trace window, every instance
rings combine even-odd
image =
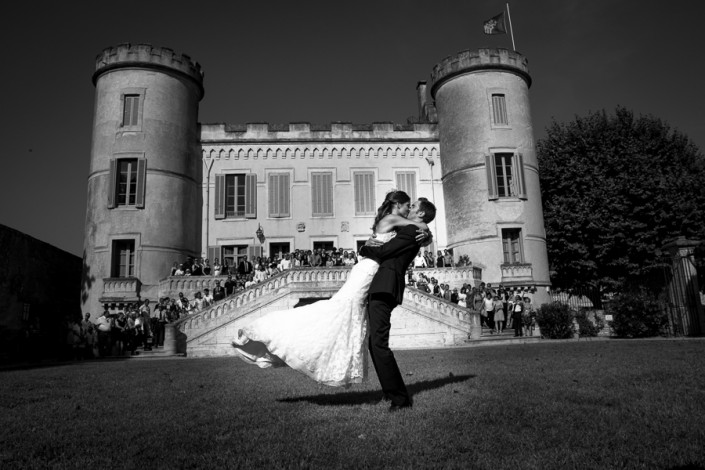
[[[113,277],[134,277],[135,255],[135,240],[114,240],[113,245],[111,275]]]
[[[220,261],[222,265],[234,266],[236,269],[241,260],[247,257],[247,245],[236,245],[234,246],[221,246],[221,250],[222,256]],[[229,273],[233,274],[232,269]]]
[[[492,94],[492,116],[494,125],[503,125],[505,126],[509,124],[508,121],[505,96],[504,94]]]
[[[269,206],[269,217],[290,217],[290,175],[287,173],[271,173],[269,176],[268,186]]]
[[[139,113],[140,95],[132,94],[123,95],[123,112],[122,127],[137,126],[139,125]]]
[[[375,177],[374,172],[356,172],[353,177],[354,183],[354,195],[355,215],[375,215]]]
[[[333,241],[314,241],[313,244],[313,249],[314,251],[320,249],[322,249],[324,252],[333,250],[335,248],[334,243]]]
[[[333,197],[332,174],[331,172],[313,172],[311,176],[312,202],[312,216],[316,217],[333,216]]]
[[[215,219],[234,218],[256,218],[256,206],[257,202],[256,193],[256,174],[215,174]]]
[[[410,197],[412,202],[417,200],[416,191],[416,173],[412,171],[401,171],[396,173],[396,183],[397,189],[406,192]]]
[[[290,253],[290,244],[287,242],[279,242],[275,243],[269,243],[269,256],[273,257],[278,256],[281,260],[285,254]]]
[[[486,157],[486,166],[488,182],[488,187],[489,199],[506,198],[511,197],[525,199],[527,198],[525,184],[523,158],[521,154],[509,153],[494,153]]]
[[[119,207],[121,206],[143,208],[145,201],[146,165],[146,160],[143,158],[119,158],[111,160],[109,176],[110,182],[109,188],[108,203],[109,208]]]
[[[503,245],[504,263],[507,264],[523,263],[523,253],[521,241],[521,229],[502,229],[502,239]]]

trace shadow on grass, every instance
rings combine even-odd
[[[276,401],[287,403],[306,402],[324,406],[344,406],[366,404],[376,404],[382,397],[382,390],[375,390],[373,391],[349,392],[326,394],[280,399]],[[408,392],[412,397],[420,392],[443,387],[447,385],[462,382],[475,377],[474,375],[459,375],[457,376],[450,376],[442,378],[417,382],[407,385]]]

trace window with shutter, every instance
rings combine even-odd
[[[333,216],[333,197],[332,174],[331,172],[313,172],[311,176],[312,202],[312,216],[316,217]]]
[[[226,175],[216,175],[216,218],[252,218],[256,217],[256,174],[228,174]],[[224,213],[222,217],[218,217],[219,213],[219,194],[222,194],[224,209]],[[224,187],[223,191],[219,186],[219,176],[223,176]]]
[[[116,163],[115,198],[115,206],[135,206],[137,201],[138,171],[138,159],[134,158],[128,159],[118,159]]]
[[[290,217],[290,177],[289,173],[270,173],[268,180],[268,197],[269,217]]]
[[[492,107],[493,125],[508,125],[508,119],[507,112],[505,94],[492,94]]]
[[[504,259],[504,263],[508,264],[523,263],[523,250],[521,240],[521,229],[502,229],[502,238]]]
[[[506,198],[516,198],[527,199],[524,172],[523,158],[521,154],[507,153],[498,153],[500,152],[486,156],[486,164],[488,183],[488,191],[489,199]]]
[[[133,277],[135,273],[135,241],[132,239],[128,240],[114,240],[112,244],[112,256],[111,277]]]
[[[417,201],[416,188],[416,173],[412,171],[401,171],[396,173],[396,183],[397,189],[403,191],[407,193],[411,199],[411,201]]]
[[[354,195],[355,215],[375,215],[375,185],[374,172],[358,172],[354,174]]]
[[[123,114],[122,127],[138,126],[139,122],[138,120],[139,116],[140,95],[127,94],[123,96]]]

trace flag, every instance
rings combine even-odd
[[[503,12],[490,19],[485,21],[483,25],[484,29],[484,33],[489,35],[500,34],[506,34],[505,12]]]

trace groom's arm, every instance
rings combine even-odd
[[[397,235],[388,242],[380,246],[363,246],[360,250],[360,255],[381,261],[395,257],[412,248],[418,248],[419,246],[415,238],[416,232],[415,227],[410,230],[408,226],[397,233]]]

